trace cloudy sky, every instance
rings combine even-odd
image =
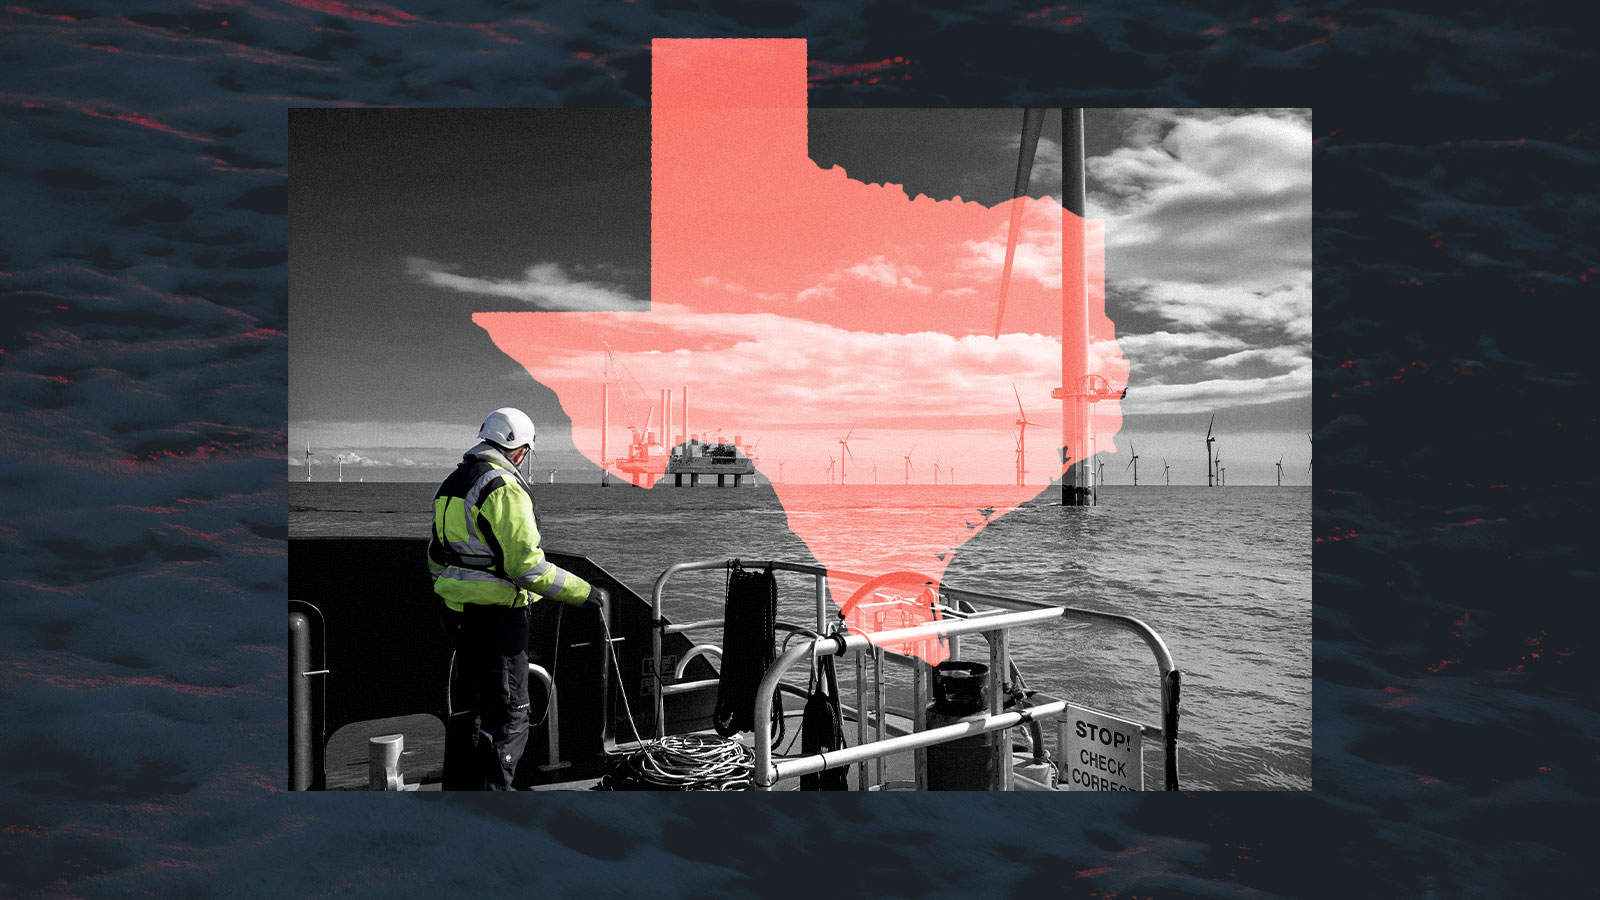
[[[595,470],[575,451],[560,400],[529,372],[600,381],[595,363],[555,348],[520,360],[471,317],[484,312],[639,312],[668,323],[683,297],[650,297],[650,123],[646,111],[386,111],[291,112],[291,297],[290,478],[303,479],[306,442],[319,480],[344,456],[347,478],[434,480],[468,442],[482,413],[498,405],[520,404],[541,422],[540,463],[575,479]],[[1107,306],[1122,357],[1131,365],[1120,436],[1101,442],[1110,483],[1126,483],[1129,441],[1140,454],[1141,483],[1149,483],[1170,462],[1173,483],[1205,483],[1202,436],[1213,413],[1230,483],[1270,483],[1281,455],[1287,482],[1305,484],[1310,416],[1310,124],[1308,111],[1090,110],[1086,122],[1091,217],[1105,220]],[[693,430],[743,431],[772,471],[781,458],[788,481],[826,480],[828,455],[861,408],[877,415],[866,441],[854,442],[856,482],[902,472],[905,451],[915,446],[924,481],[934,458],[963,459],[957,480],[1001,482],[1010,478],[1016,382],[1040,423],[1059,421],[1038,397],[1059,381],[1059,346],[1028,327],[1029,297],[1059,291],[1059,216],[1048,201],[1029,207],[1015,265],[1005,335],[992,341],[993,290],[1004,251],[1004,230],[978,235],[938,260],[899,245],[869,246],[828,272],[744,271],[733,260],[693,280],[698,315],[716,315],[723,345],[696,365],[727,367],[714,382],[787,385],[787,394],[755,398],[760,414],[695,388]],[[906,195],[997,204],[1010,196],[1022,114],[1015,110],[810,110],[809,157],[854,181],[903,187]],[[915,310],[957,323],[956,309],[982,308],[983,329],[884,321],[845,327],[823,312],[832,302],[856,309]],[[1029,193],[1060,198],[1059,115],[1047,119]],[[783,371],[803,357],[810,372],[851,364],[850,388],[802,391]],[[649,395],[684,380],[649,354],[619,351]],[[1053,440],[1049,426],[1029,433],[1030,470],[1044,472]],[[956,401],[960,422],[929,400]]]

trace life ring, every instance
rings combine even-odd
[[[884,574],[869,580],[854,592],[840,607],[840,616],[847,616],[861,600],[878,589],[898,583],[909,588],[915,588],[924,593],[931,587],[937,593],[939,583],[938,579],[924,574],[907,571],[897,571]],[[935,619],[941,618],[938,614],[936,606],[930,602],[929,608],[933,610]]]

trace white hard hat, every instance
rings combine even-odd
[[[531,444],[535,437],[536,430],[531,418],[519,409],[507,407],[494,410],[488,415],[478,433],[478,439],[489,441],[509,451]]]

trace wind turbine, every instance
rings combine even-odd
[[[954,479],[954,466],[947,466],[946,471],[949,484],[955,484]]]
[[[846,458],[850,463],[854,461],[853,454],[850,450],[848,440],[853,433],[854,425],[853,423],[845,437],[839,441],[841,448],[841,455],[839,460],[840,468],[840,484],[845,485],[845,476]]]
[[[876,463],[874,459],[873,466],[873,482],[875,486],[878,482],[878,468]]]
[[[1102,460],[1098,462],[1097,472],[1098,470],[1099,485],[1104,486],[1104,474],[1105,462]]]
[[[1279,460],[1276,464],[1277,474],[1277,486],[1281,487],[1282,476],[1283,474],[1283,466],[1281,455]]]
[[[904,457],[906,466],[905,471],[905,484],[909,486],[909,477],[912,471],[911,456],[914,451],[914,445]]]
[[[1133,468],[1134,486],[1138,487],[1138,479],[1137,462],[1139,458],[1133,445],[1130,439],[1129,445],[1132,456],[1128,466],[1125,466],[1125,472],[1129,467]]]
[[[1167,464],[1165,458],[1163,458],[1164,474],[1166,486],[1170,486],[1170,465]]]
[[[780,468],[780,475],[779,482],[783,483],[784,478],[783,473],[783,468],[787,461],[779,460],[778,464]]]
[[[1019,426],[1017,441],[1017,485],[1022,487],[1025,483],[1026,470],[1025,465],[1025,430],[1030,424],[1038,427],[1039,423],[1032,423],[1028,419],[1020,401],[1020,395],[1014,382],[1013,385],[1014,392],[1019,410],[1019,417],[1014,424]]]
[[[555,477],[557,470],[555,469],[548,469],[548,484],[555,484]]]
[[[312,454],[310,442],[308,441],[306,452],[306,466],[307,472],[306,481],[309,482],[312,480],[312,476],[310,462],[313,454]]]
[[[940,467],[939,462],[942,458],[942,453],[938,456],[936,456],[936,461],[933,466],[934,480],[935,485],[939,484],[939,479]]]
[[[828,481],[829,485],[834,483],[834,469],[836,462],[830,452],[829,457],[829,463],[827,469]]]
[[[1206,446],[1207,472],[1207,483],[1208,487],[1214,486],[1213,478],[1212,457],[1212,444],[1216,441],[1212,434],[1212,427],[1214,426],[1215,414],[1213,414],[1210,422],[1205,440]]]
[[[344,460],[344,455],[342,454],[336,456],[339,465],[338,474],[338,481],[342,484],[342,467]]]

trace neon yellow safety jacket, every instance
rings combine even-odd
[[[432,534],[428,549],[428,565],[436,593],[453,610],[460,611],[465,604],[490,604],[520,607],[544,598],[578,606],[588,598],[591,587],[585,580],[548,562],[543,551],[531,497],[512,463],[494,445],[480,444],[466,454],[456,470],[442,482],[434,498]]]

